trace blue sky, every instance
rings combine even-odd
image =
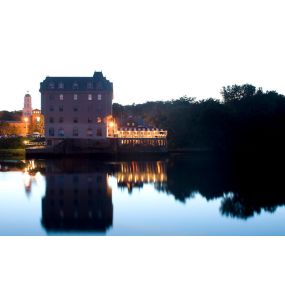
[[[285,42],[283,32],[285,20],[282,0],[259,1],[251,0],[186,0],[164,1],[104,0],[100,1],[94,0],[69,1],[49,0],[25,1],[13,0],[0,2],[0,19],[1,39],[0,50],[1,104],[0,109],[14,110],[22,108],[24,95],[28,90],[33,98],[34,107],[40,107],[39,83],[47,76],[91,76],[95,70],[102,70],[105,76],[114,83],[114,101],[124,104],[137,103],[154,100],[166,100],[186,95],[200,99],[211,97],[220,98],[220,88],[225,85],[249,83],[285,94],[285,83],[282,69],[285,65]]]

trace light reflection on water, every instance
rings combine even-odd
[[[232,177],[239,173],[238,168],[230,171],[228,165],[212,159],[179,157],[161,161],[140,161],[102,162],[89,159],[34,160],[22,161],[0,161],[0,235],[67,235],[71,234],[80,235],[223,235],[284,235],[285,199],[283,191],[277,191],[274,183],[247,181],[248,177],[244,171],[238,178]],[[266,191],[269,184],[274,188]],[[267,173],[269,181],[273,176]],[[254,181],[255,174],[251,172]]]

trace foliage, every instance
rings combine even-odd
[[[249,84],[222,87],[223,102],[213,99],[202,100],[198,101],[194,99],[185,96],[177,100],[149,102],[142,104],[124,106],[117,104],[113,104],[113,114],[121,125],[130,115],[136,120],[142,118],[145,124],[151,127],[156,127],[168,130],[168,143],[170,148],[178,149],[181,148],[206,148],[222,150],[252,150],[275,147],[282,148],[285,143],[285,97],[279,94],[275,91],[266,91]]]

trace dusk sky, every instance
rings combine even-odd
[[[285,20],[282,0],[255,1],[251,0],[177,0],[173,1],[95,0],[71,0],[67,1],[53,0],[44,1],[20,0],[0,1],[1,53],[0,52],[1,102],[0,110],[20,110],[23,105],[23,97],[28,90],[33,98],[33,107],[40,107],[40,99],[39,86],[46,76],[92,76],[95,70],[100,71],[114,84],[114,101],[123,104],[141,103],[146,101],[174,99],[186,95],[200,99],[212,97],[220,98],[220,88],[225,85],[250,83],[265,90],[275,90],[285,95],[285,78],[284,74],[285,58],[285,45],[284,34]]]

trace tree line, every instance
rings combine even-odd
[[[282,149],[285,144],[285,96],[279,94],[275,91],[266,91],[249,84],[235,85],[223,87],[221,91],[222,100],[213,99],[199,100],[185,96],[176,100],[149,102],[124,106],[117,104],[113,104],[113,114],[121,124],[129,117],[138,118],[142,118],[147,126],[162,128],[168,130],[168,143],[170,148],[175,149],[207,148],[218,150],[253,150],[268,149],[273,147]]]

